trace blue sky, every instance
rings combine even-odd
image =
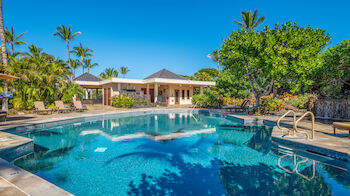
[[[229,37],[230,32],[239,28],[232,20],[241,20],[240,11],[259,9],[259,13],[267,18],[263,24],[271,26],[277,23],[281,24],[291,20],[302,26],[310,25],[314,28],[325,29],[331,36],[331,47],[345,39],[350,39],[350,26],[348,10],[350,6],[350,1],[331,0],[333,1],[313,0],[246,1],[222,0],[209,1],[185,0],[170,1],[166,0],[139,0],[110,1],[102,0],[98,1],[80,0],[3,0],[4,22],[7,27],[14,26],[16,33],[27,32],[23,40],[43,48],[45,52],[62,58],[66,60],[67,56],[65,43],[52,35],[56,27],[62,24],[67,25],[72,25],[73,31],[81,31],[82,35],[78,36],[71,44],[71,48],[80,43],[94,50],[93,61],[98,63],[99,67],[93,68],[90,72],[97,75],[108,67],[118,68],[125,65],[131,70],[127,76],[129,78],[143,78],[161,69],[166,68],[178,74],[191,75],[201,68],[216,68],[215,64],[206,58],[207,54],[220,47],[223,38]],[[26,50],[26,47],[17,47],[16,50]],[[82,74],[80,68],[76,75]]]

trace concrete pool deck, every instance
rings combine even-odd
[[[350,160],[350,140],[347,136],[347,131],[339,131],[337,135],[333,137],[333,130],[331,125],[320,123],[316,123],[315,132],[316,140],[306,140],[305,136],[297,134],[296,136],[285,136],[286,132],[280,131],[275,125],[279,117],[277,116],[253,116],[241,114],[224,114],[242,121],[245,125],[264,124],[274,126],[272,134],[273,141],[308,151],[341,159]],[[30,139],[1,131],[2,130],[26,126],[39,126],[46,123],[89,117],[118,114],[133,112],[155,111],[166,110],[192,110],[188,107],[156,107],[158,108],[122,109],[96,110],[89,110],[85,112],[76,112],[47,115],[26,115],[16,116],[12,120],[10,116],[9,121],[0,123],[0,153],[11,154],[11,152],[24,152],[28,154],[25,150],[32,148],[34,142]],[[71,194],[39,177],[15,166],[8,162],[0,158],[0,195],[4,195],[10,193],[18,193],[18,195],[42,195],[44,190],[45,195],[71,195]],[[310,126],[310,121],[301,121],[299,127],[303,129],[308,130]],[[283,126],[289,127],[293,122],[283,121]],[[222,110],[210,110],[216,113],[222,113]]]
[[[253,123],[264,124],[274,126],[271,134],[272,140],[282,144],[289,145],[289,146],[310,152],[319,154],[325,156],[350,161],[350,141],[347,130],[337,130],[337,134],[333,136],[333,129],[332,125],[318,122],[315,122],[315,139],[307,140],[305,135],[298,133],[294,136],[292,135],[288,135],[286,130],[282,131],[276,126],[279,116],[254,116],[239,114],[228,114],[235,118],[243,119],[249,124]],[[298,124],[298,128],[303,131],[308,132],[311,136],[311,121],[307,120],[303,120]],[[291,118],[281,121],[281,126],[286,127],[291,129],[293,123]]]

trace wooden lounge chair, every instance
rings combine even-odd
[[[66,106],[64,105],[63,101],[55,101],[56,110],[60,111],[67,112],[71,111],[71,108],[64,107]]]
[[[349,131],[349,140],[350,138],[350,122],[333,122],[333,124],[334,136],[336,133],[336,128],[344,129]]]
[[[43,102],[41,101],[35,101],[34,103],[35,107],[35,111],[37,114],[42,113],[47,113],[48,115],[49,111],[51,114],[53,110],[51,109],[53,108],[50,108],[46,109]]]
[[[8,113],[4,111],[0,111],[0,122],[2,122],[6,121],[7,114]]]
[[[244,100],[241,105],[237,106],[235,106],[227,108],[226,109],[230,112],[234,111],[235,112],[246,112],[248,111],[248,107],[247,105],[249,101],[250,100]]]
[[[83,106],[81,101],[74,101],[73,103],[76,111],[83,111],[87,110],[86,106]]]

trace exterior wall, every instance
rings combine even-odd
[[[187,85],[179,84],[180,85],[172,84],[157,84],[158,86],[158,91],[163,93],[159,94],[158,95],[158,100],[164,102],[164,104],[167,100],[169,105],[175,105],[175,90],[179,90],[179,98],[178,103],[179,105],[192,104],[193,88],[195,88],[191,85]],[[143,93],[142,88],[148,89],[146,84],[120,84],[120,88],[122,93],[124,93],[123,90],[130,89],[136,90],[136,92],[140,92],[142,96]],[[118,90],[118,85],[117,83],[113,83],[111,84],[107,84],[102,86],[103,92],[105,88],[111,88],[111,96],[116,96],[120,94]],[[149,84],[149,89],[155,89],[155,85],[153,84]],[[187,92],[188,90],[189,92],[189,96],[188,96]],[[184,95],[183,97],[183,92],[181,91],[184,91]],[[103,94],[104,97],[104,91],[102,94]]]
[[[169,105],[175,105],[175,90],[179,90],[179,104],[192,104],[193,88],[193,86],[177,85],[169,85]],[[183,98],[182,95],[182,90],[184,90],[185,95]],[[187,96],[187,90],[189,90],[189,99]]]

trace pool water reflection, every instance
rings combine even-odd
[[[20,134],[34,139],[36,146],[36,152],[29,156],[16,160],[15,164],[43,178],[76,195],[231,195],[279,195],[283,194],[308,195],[337,195],[350,194],[350,182],[349,163],[295,151],[271,142],[271,127],[265,126],[244,126],[236,122],[220,117],[186,113],[170,113],[168,114],[146,114],[132,117],[114,118],[91,121],[85,121],[49,129],[33,130]]]

